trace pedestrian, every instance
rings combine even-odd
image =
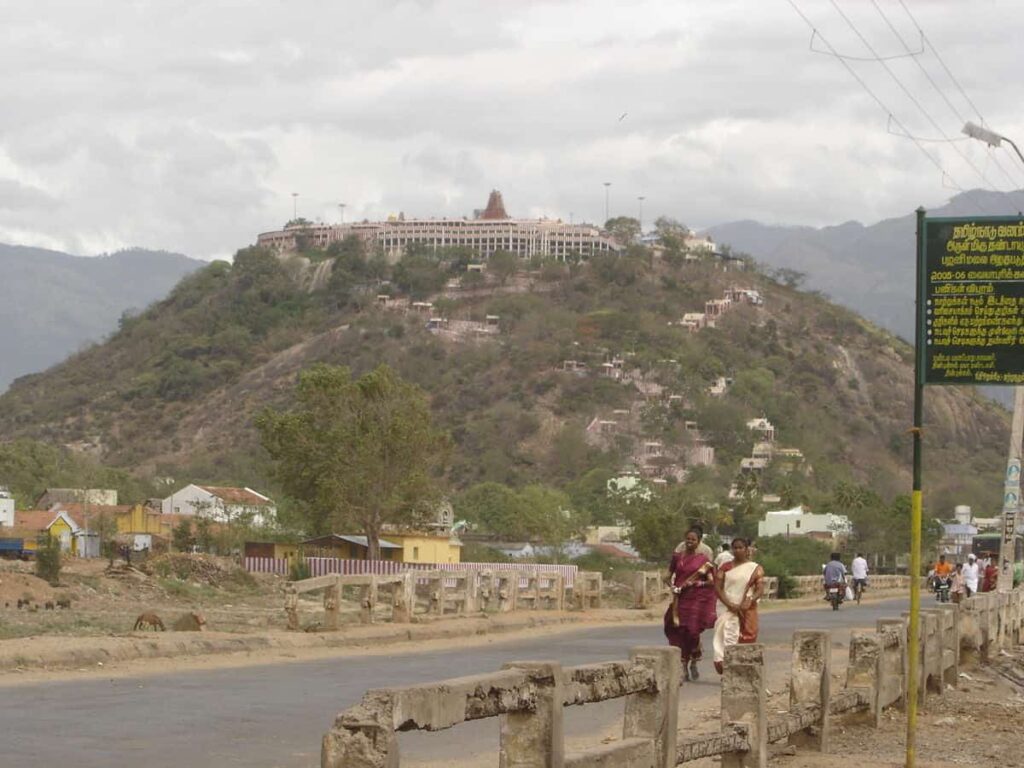
[[[990,592],[996,589],[998,577],[998,570],[994,561],[990,557],[988,563],[984,569],[983,582],[981,589],[982,592]]]
[[[736,537],[731,542],[733,560],[724,564],[715,574],[715,592],[727,610],[716,621],[714,639],[714,666],[720,675],[724,672],[725,647],[737,644],[756,643],[758,634],[758,620],[757,605],[764,592],[764,569],[750,558],[750,545],[747,539]]]
[[[698,547],[697,551],[705,555],[709,561],[713,561],[715,557],[713,550],[703,541],[704,535],[703,527],[699,524],[693,524],[689,530],[696,532],[698,539]],[[686,542],[684,538],[684,541],[680,542],[675,549],[675,553],[682,553],[686,548]]]
[[[962,569],[962,574],[964,585],[964,593],[965,597],[969,598],[978,591],[981,573],[976,556],[972,553],[968,555],[967,562]]]
[[[956,563],[951,579],[951,584],[950,595],[953,603],[960,603],[964,598],[966,591],[964,572],[965,566],[961,563]]]
[[[702,657],[701,633],[713,624],[714,616],[715,595],[713,582],[714,568],[707,556],[699,551],[700,537],[699,532],[691,528],[684,539],[682,552],[674,551],[669,568],[669,576],[673,597],[664,618],[664,631],[670,645],[679,648],[683,671],[683,680],[688,681],[699,679],[698,663]]]
[[[715,568],[719,568],[724,564],[733,560],[733,556],[731,550],[731,545],[727,542],[723,542],[721,545],[721,550],[714,561]]]

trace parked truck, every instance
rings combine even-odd
[[[25,559],[28,555],[23,538],[0,538],[0,558],[9,559]]]

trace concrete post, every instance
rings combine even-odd
[[[634,577],[634,608],[643,609],[647,608],[650,604],[648,600],[647,587],[647,572],[637,571]]]
[[[851,636],[846,685],[847,689],[861,689],[868,698],[876,727],[879,722],[881,708],[879,690],[879,671],[880,661],[883,651],[881,642],[877,634],[858,631],[854,631]]]
[[[340,604],[340,595],[341,589],[336,580],[334,585],[330,586],[325,589],[323,601],[325,614],[324,628],[328,630],[337,630],[339,626]]]
[[[478,584],[477,599],[478,597],[478,609],[483,612],[488,612],[493,610],[497,610],[497,582],[494,571],[486,569],[477,572]]]
[[[401,575],[401,581],[393,585],[392,596],[392,623],[410,623],[413,619],[415,604],[415,577],[413,572],[407,572]]]
[[[563,706],[564,700],[562,667],[556,662],[511,662],[503,665],[502,669],[521,669],[527,672],[531,684],[535,690],[535,705],[533,710],[500,715],[499,768],[564,768]]]
[[[722,756],[721,768],[767,768],[768,751],[764,652],[762,644],[733,645],[726,648],[721,692],[721,716],[724,729],[735,723],[746,726],[749,737],[750,751],[745,753],[730,753]]]
[[[463,605],[463,612],[468,615],[479,613],[480,576],[478,570],[466,571],[465,594]]]
[[[378,601],[378,585],[376,576],[371,576],[370,582],[360,588],[360,619],[362,623],[367,624],[373,623],[374,619],[374,609]]]
[[[681,663],[678,651],[671,647],[638,647],[630,651],[630,662],[648,667],[654,671],[657,687],[656,691],[631,694],[626,697],[623,738],[640,738],[653,739],[655,743],[656,768],[672,768],[676,765],[679,687],[681,675]]]
[[[495,584],[498,613],[511,612],[517,610],[519,606],[519,571],[504,571],[495,574]]]
[[[793,636],[793,646],[790,697],[790,710],[810,705],[820,707],[821,714],[814,733],[794,734],[790,742],[811,746],[821,752],[828,752],[830,743],[830,723],[829,710],[831,675],[831,645],[829,632],[814,630],[797,630]]]
[[[429,571],[426,575],[428,583],[428,613],[432,615],[441,616],[444,614],[445,604],[445,590],[443,573],[439,571]]]
[[[552,577],[552,588],[554,592],[552,596],[553,604],[552,609],[558,611],[563,611],[565,608],[564,602],[565,596],[565,580],[563,572],[555,572]]]
[[[940,632],[942,640],[941,646],[942,666],[942,679],[945,686],[958,687],[959,677],[959,650],[960,646],[959,625],[959,606],[955,604],[945,604],[938,609]]]
[[[906,701],[909,658],[907,652],[908,630],[906,622],[902,619],[894,618],[887,618],[877,620],[876,627],[878,632],[896,632],[900,639],[900,646],[898,666],[895,657],[891,665],[883,664],[882,674],[892,676],[898,679],[900,696],[892,702],[902,707],[906,705]],[[876,716],[876,727],[878,722]]]
[[[337,718],[333,728],[323,736],[321,751],[321,768],[399,768],[400,763],[399,746],[393,723],[393,704],[386,695],[375,695],[369,692],[361,705],[348,711]]]

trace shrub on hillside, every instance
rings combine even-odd
[[[36,572],[38,576],[52,585],[58,585],[60,573],[62,566],[62,555],[60,541],[55,537],[47,535],[40,540],[36,555]]]

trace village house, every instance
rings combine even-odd
[[[752,419],[747,422],[747,428],[752,431],[757,432],[761,437],[762,441],[769,442],[774,442],[775,436],[775,427],[766,417]]]
[[[758,538],[774,536],[801,536],[820,539],[836,543],[852,533],[852,524],[847,516],[832,514],[813,514],[801,505],[791,509],[772,511],[767,512],[764,519],[758,523]]]
[[[304,555],[308,557],[322,557],[343,559],[366,560],[369,554],[368,538],[364,535],[329,534],[308,539],[302,542],[302,550]],[[403,546],[381,537],[379,541],[381,560],[400,562]]]
[[[270,498],[250,488],[221,487],[190,484],[161,501],[161,512],[165,514],[200,516],[224,523],[243,522],[258,526],[272,523],[276,517],[276,505]]]

